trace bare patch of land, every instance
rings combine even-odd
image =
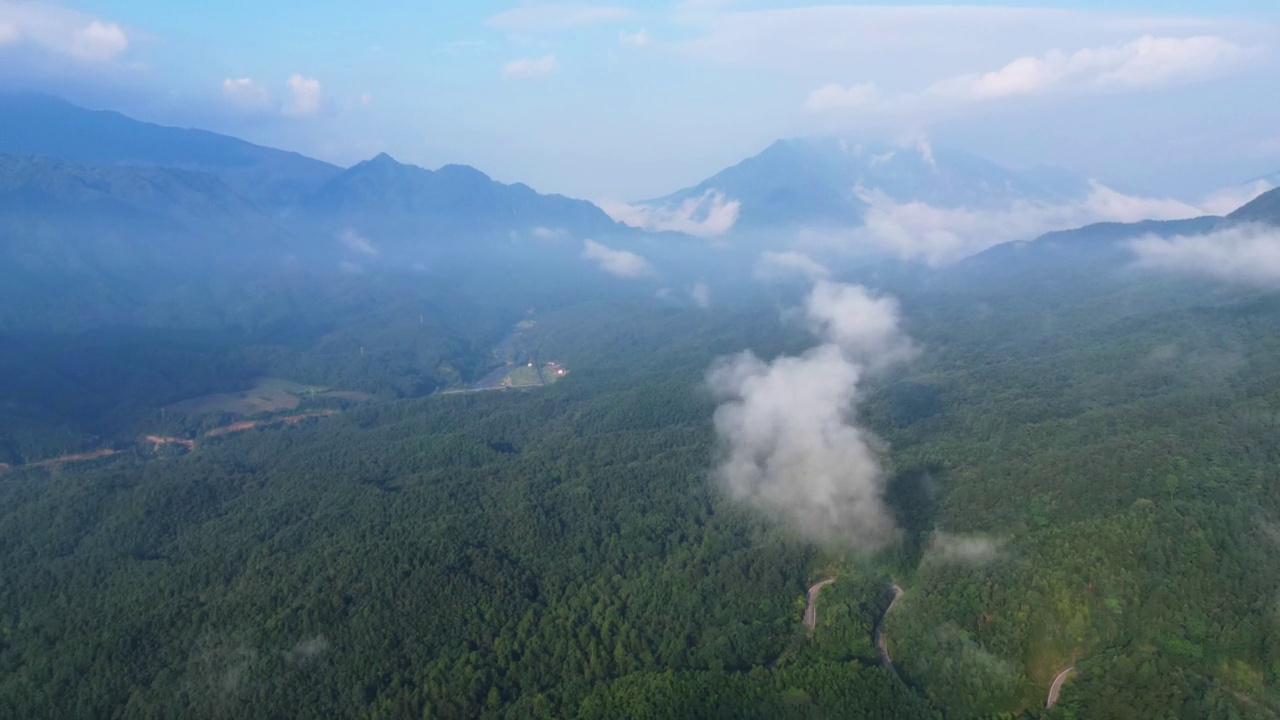
[[[87,461],[115,455],[119,453],[119,450],[105,448],[93,451],[65,455],[25,464],[23,467],[50,467],[64,463],[70,463]]]
[[[144,438],[144,442],[151,446],[152,451],[158,451],[162,446],[171,444],[181,446],[190,451],[195,450],[195,441],[190,439],[164,436],[148,435]]]
[[[249,430],[254,428],[280,424],[295,425],[304,420],[319,417],[326,417],[338,414],[337,410],[321,410],[312,412],[268,419],[236,422],[228,425],[213,429],[205,433],[204,437],[218,437]]]

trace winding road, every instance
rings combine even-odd
[[[836,577],[829,577],[822,580],[810,587],[807,593],[807,603],[804,615],[804,623],[811,632],[816,628],[816,601],[823,587],[835,583]]]
[[[875,630],[875,644],[880,654],[884,666],[897,675],[887,644],[884,627],[890,613],[905,593],[904,589],[895,583],[891,585],[895,596],[882,616]],[[822,589],[835,582],[836,577],[827,577],[808,588],[806,608],[804,614],[804,623],[811,632],[816,628],[816,601]],[[1057,705],[1064,682],[1077,670],[1074,665],[1067,668],[1057,675],[1051,684],[1045,708],[1049,709]]]
[[[884,631],[884,626],[889,614],[905,592],[899,585],[893,584],[894,597],[890,604],[886,609],[876,629],[875,636],[875,644],[881,656],[884,665],[896,675],[896,671],[893,666],[893,662],[888,649]]]
[[[1075,667],[1071,666],[1059,673],[1051,685],[1046,704],[1046,709],[1052,708],[1058,701],[1062,687],[1069,675],[1075,671]]]

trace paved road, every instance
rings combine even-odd
[[[810,631],[814,630],[816,626],[816,601],[822,588],[835,582],[836,577],[828,577],[810,587],[807,594],[807,604],[804,615],[804,622]]]
[[[1060,673],[1054,680],[1050,688],[1046,705],[1046,709],[1052,708],[1058,701],[1062,686],[1069,675],[1075,671],[1075,667],[1071,666]]]
[[[893,662],[887,647],[887,642],[885,638],[884,626],[888,616],[896,604],[904,594],[904,590],[896,584],[893,584],[894,597],[881,619],[877,627],[875,641],[883,662],[886,667],[893,671]]]

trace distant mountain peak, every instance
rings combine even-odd
[[[739,201],[738,230],[771,230],[781,227],[846,227],[860,224],[868,206],[868,194],[900,203],[919,202],[946,208],[971,208],[1002,207],[1016,200],[1055,202],[1078,199],[1088,192],[1088,184],[1064,171],[1019,173],[984,159],[944,148],[935,148],[923,139],[910,143],[894,143],[830,136],[785,138],[775,141],[758,154],[729,167],[697,185],[647,203],[674,212],[710,192],[722,194],[727,201]]]

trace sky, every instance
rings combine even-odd
[[[268,1],[252,4],[140,0],[0,1],[0,89],[35,90],[156,122],[206,128],[348,165],[382,152],[425,167],[469,163],[499,180],[598,201],[648,199],[687,187],[785,137],[820,135],[914,143],[921,137],[1013,167],[1058,166],[1128,192],[1185,198],[1280,171],[1280,93],[1275,92],[1280,49],[1280,4],[1271,0],[1126,0],[965,5],[734,0],[585,3],[407,0],[360,3]]]

